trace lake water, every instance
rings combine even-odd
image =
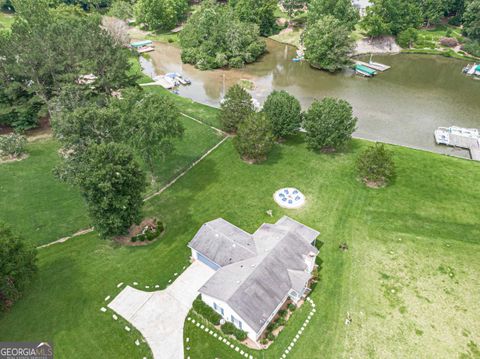
[[[437,127],[455,125],[465,127],[480,128],[480,82],[465,76],[461,70],[467,64],[463,61],[437,56],[413,55],[375,55],[373,61],[391,65],[391,69],[372,78],[365,78],[355,75],[352,70],[346,70],[340,73],[333,74],[313,69],[306,62],[295,63],[291,60],[295,55],[295,48],[269,40],[267,42],[268,53],[257,62],[242,69],[205,71],[196,70],[193,66],[182,64],[180,57],[180,49],[169,44],[155,43],[156,50],[150,54],[157,73],[180,72],[192,80],[192,85],[179,87],[179,95],[213,106],[218,106],[227,88],[242,79],[253,81],[254,87],[250,92],[255,99],[262,103],[273,89],[285,90],[298,98],[305,110],[314,99],[320,99],[327,96],[342,98],[350,102],[358,119],[358,128],[354,136],[364,138],[456,155],[467,156],[466,151],[435,145],[432,133]]]

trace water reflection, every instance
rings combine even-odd
[[[415,55],[375,56],[374,60],[392,66],[392,69],[371,79],[367,79],[354,75],[350,69],[338,74],[331,74],[313,69],[306,62],[294,63],[295,48],[271,41],[267,41],[268,52],[259,61],[242,69],[230,70],[200,71],[189,65],[182,64],[180,58],[180,50],[172,45],[157,43],[155,52],[150,53],[157,73],[178,72],[183,73],[192,80],[192,86],[180,87],[180,95],[214,106],[218,106],[223,95],[224,87],[228,88],[242,79],[252,81],[255,86],[251,92],[253,97],[262,102],[273,89],[285,89],[297,97],[305,109],[316,98],[331,96],[347,99],[352,105],[359,120],[356,136],[458,155],[465,152],[434,145],[433,132],[436,127],[454,125],[466,127],[480,127],[480,82],[468,78],[460,72],[465,62],[442,57]]]

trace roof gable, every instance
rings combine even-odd
[[[220,268],[200,290],[200,292],[226,302],[247,323],[258,332],[278,306],[286,298],[291,288],[300,291],[311,276],[306,272],[307,268],[306,257],[318,255],[318,250],[296,230],[274,224],[264,224],[255,232],[253,236],[258,254],[254,257]]]
[[[257,254],[254,242],[251,235],[221,218],[205,223],[190,242],[188,246],[192,248],[222,267],[231,264],[256,256]]]

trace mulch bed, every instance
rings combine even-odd
[[[131,241],[132,237],[134,237],[142,233],[143,229],[147,226],[153,228],[157,228],[158,221],[154,218],[147,218],[142,221],[139,225],[133,225],[131,226],[127,235],[114,237],[114,241],[122,245],[129,246],[145,246],[150,244],[158,240],[164,233],[165,229],[155,238],[152,240],[137,241],[135,242]]]

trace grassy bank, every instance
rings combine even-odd
[[[331,155],[313,153],[306,150],[304,142],[298,137],[276,147],[268,161],[260,165],[248,165],[239,160],[230,139],[162,195],[147,202],[146,214],[159,216],[166,225],[166,231],[161,240],[143,248],[121,248],[91,234],[40,251],[39,276],[21,301],[0,318],[0,340],[53,340],[60,358],[87,357],[93,347],[98,357],[142,357],[146,348],[134,346],[134,337],[108,315],[99,311],[107,295],[114,295],[119,282],[163,285],[187,263],[189,254],[186,244],[204,222],[221,216],[251,233],[263,222],[274,222],[285,213],[320,231],[322,268],[320,282],[311,296],[317,304],[317,313],[290,354],[293,358],[386,357],[455,357],[471,354],[480,343],[480,327],[475,318],[480,308],[474,294],[480,272],[478,257],[480,231],[478,227],[480,192],[477,183],[480,176],[480,166],[473,162],[392,146],[398,167],[398,178],[393,186],[379,190],[366,189],[356,178],[353,168],[357,154],[367,143],[356,139],[345,152]],[[192,335],[190,357],[227,357],[235,352],[225,352],[225,345],[200,332]],[[281,210],[272,200],[272,193],[282,186],[296,186],[307,196],[307,205],[295,211]],[[259,357],[278,358],[298,323],[291,321],[287,326],[285,337]],[[348,327],[344,323],[348,311],[354,321]],[[346,242],[349,247],[347,253],[338,249],[339,244]],[[266,215],[268,208],[273,210],[273,219]]]

